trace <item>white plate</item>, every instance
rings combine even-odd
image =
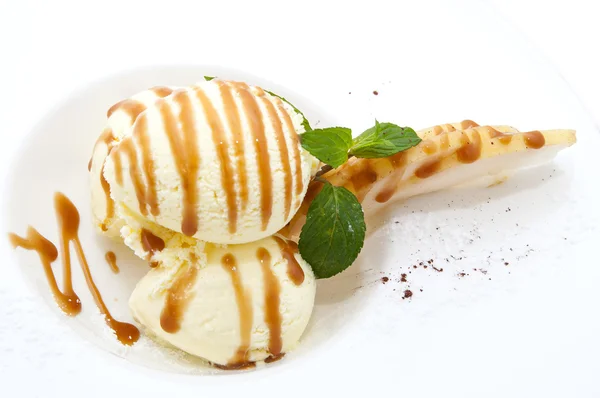
[[[68,320],[54,306],[35,253],[19,251],[14,258],[4,243],[7,276],[0,279],[0,377],[5,391],[17,390],[24,396],[56,394],[100,396],[136,393],[151,396],[222,393],[294,396],[350,392],[462,397],[473,395],[593,396],[597,391],[600,320],[597,311],[600,264],[597,255],[600,192],[597,180],[599,135],[567,85],[507,25],[482,4],[427,1],[400,4],[393,10],[382,1],[338,7],[324,2],[290,9],[280,3],[222,1],[208,6],[196,5],[186,9],[165,5],[142,13],[131,4],[107,5],[81,20],[33,20],[56,28],[41,36],[29,60],[48,53],[47,45],[68,38],[70,43],[53,47],[40,76],[17,76],[11,84],[18,87],[7,123],[19,134],[3,136],[7,150],[17,154],[11,166],[4,159],[1,167],[9,173],[4,214],[6,230],[21,233],[30,223],[55,242],[57,237],[52,205],[52,192],[63,191],[77,204],[82,216],[81,236],[95,279],[115,317],[128,320],[127,296],[146,267],[125,249],[98,237],[91,229],[86,165],[108,105],[152,85],[184,85],[213,74],[259,84],[292,100],[317,126],[344,125],[359,131],[371,125],[374,118],[419,128],[468,118],[485,124],[511,124],[521,129],[577,128],[579,142],[550,164],[523,172],[495,188],[454,190],[418,198],[391,208],[389,221],[369,239],[358,261],[346,273],[319,283],[315,312],[299,348],[280,362],[249,373],[209,375],[143,340],[129,350],[118,344],[108,332],[88,295],[78,268],[74,265],[74,284],[84,303],[84,314]],[[117,252],[122,274],[112,275],[102,256],[108,248]],[[412,266],[430,259],[444,272]],[[415,293],[411,299],[401,299],[406,288]],[[30,132],[24,131],[30,120],[37,120]],[[401,273],[408,273],[408,283],[399,282]],[[55,103],[44,117],[41,112],[49,103]],[[53,61],[68,53],[68,57],[53,67]],[[22,287],[21,273],[30,288]]]

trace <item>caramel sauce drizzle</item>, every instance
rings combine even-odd
[[[287,145],[283,129],[282,121],[279,117],[276,109],[272,102],[264,96],[261,96],[260,99],[267,111],[268,117],[270,120],[273,128],[275,132],[276,140],[281,158],[284,176],[284,219],[288,219],[290,213],[292,194],[292,178],[291,167]]]
[[[242,126],[241,115],[234,99],[231,87],[222,81],[217,81],[224,106],[227,120],[230,129],[232,133],[233,141],[234,154],[236,161],[236,170],[239,182],[239,195],[242,212],[246,209],[248,201],[248,180],[246,162],[244,153],[245,149],[244,145],[245,141]]]
[[[229,155],[229,143],[227,138],[221,121],[217,112],[212,103],[201,88],[197,87],[195,90],[198,98],[201,103],[208,124],[212,134],[212,138],[219,160],[221,175],[221,184],[225,192],[228,212],[229,232],[232,234],[236,232],[238,215],[236,199],[236,191],[232,161]]]
[[[427,178],[438,172],[440,168],[441,164],[440,159],[434,159],[427,161],[415,170],[415,176],[422,179]]]
[[[305,276],[304,272],[302,268],[296,259],[294,255],[298,253],[298,247],[296,243],[290,240],[285,240],[279,237],[274,236],[283,256],[287,263],[287,273],[289,278],[296,286],[300,285],[304,282]]]
[[[271,265],[271,255],[264,247],[260,247],[257,251],[256,255],[261,265],[263,273],[263,280],[265,291],[265,321],[269,330],[269,351],[272,356],[277,356],[281,353],[282,347],[282,338],[281,334],[282,328],[282,319],[280,311],[280,301],[281,289],[279,281],[275,275]]]
[[[55,209],[59,231],[60,251],[63,265],[64,293],[59,290],[50,264],[59,256],[56,247],[33,228],[29,226],[26,239],[10,233],[9,238],[14,246],[36,251],[43,265],[48,283],[58,305],[68,315],[73,316],[81,312],[81,304],[79,299],[72,289],[71,260],[69,245],[72,241],[88,287],[98,308],[105,318],[106,323],[115,333],[118,340],[125,345],[131,345],[137,341],[140,335],[139,331],[133,324],[116,321],[107,308],[97,287],[92,277],[78,234],[80,219],[79,213],[73,203],[61,193],[57,192],[54,197]]]
[[[137,145],[140,150],[142,170],[146,183],[144,187],[144,198],[145,206],[150,206],[150,213],[155,216],[160,213],[158,204],[155,179],[156,181],[154,162],[151,154],[150,141],[148,130],[147,114],[145,113],[139,116],[134,125],[132,135],[133,139],[137,140]]]
[[[150,231],[144,228],[142,228],[140,236],[141,238],[141,242],[142,246],[145,251],[150,253],[150,257],[156,252],[162,251],[165,247],[165,243],[163,239],[155,235]]]
[[[435,142],[431,140],[425,140],[421,142],[421,145],[424,153],[430,155],[435,153],[437,149],[437,146]]]
[[[274,97],[281,115],[283,115],[283,120],[288,130],[291,140],[295,169],[295,194],[300,196],[304,189],[302,173],[302,165],[300,149],[301,147],[299,136],[295,129],[291,118],[285,109],[282,102],[278,97]]]
[[[102,165],[100,171],[100,182],[105,196],[106,206],[106,215],[104,220],[101,225],[102,230],[106,231],[108,228],[107,226],[108,220],[114,216],[114,203],[110,195],[110,186],[104,175],[104,168],[106,159],[113,149],[116,143],[116,139],[111,128],[106,128],[95,143],[92,153],[95,153],[99,143],[104,143],[107,147],[107,153],[102,161]],[[93,158],[93,154],[88,164],[88,171],[91,171],[91,169]]]
[[[173,101],[177,103],[180,109],[178,117],[181,130],[179,128],[170,108],[166,102],[160,103],[160,109],[173,156],[178,172],[182,186],[182,223],[181,228],[183,233],[188,236],[193,236],[198,230],[198,217],[196,209],[198,202],[197,181],[201,158],[198,150],[197,133],[194,121],[192,102],[188,91],[180,91],[173,95]]]
[[[154,92],[158,97],[163,98],[173,93],[173,89],[170,88],[165,86],[157,86],[150,89],[150,90]]]
[[[257,160],[259,179],[261,194],[261,208],[262,230],[266,230],[272,215],[273,197],[273,192],[269,150],[261,111],[255,97],[251,93],[248,85],[244,83],[229,82],[239,95],[243,105],[244,113],[249,124]]]
[[[185,270],[181,270],[167,292],[165,303],[160,316],[160,324],[162,329],[168,333],[176,333],[181,329],[184,313],[189,303],[194,296],[193,287],[196,281],[198,270],[196,264],[196,260],[193,256],[191,261],[187,266]]]
[[[464,130],[475,127],[479,127],[479,124],[471,120],[465,119],[467,120],[463,120],[460,124],[460,129],[463,130]]]
[[[142,112],[146,110],[146,105],[136,100],[130,99],[126,99],[118,102],[109,108],[107,112],[107,118],[110,118],[115,111],[121,110],[128,114],[130,118],[132,124]]]
[[[467,164],[472,163],[479,159],[481,155],[482,144],[481,135],[477,130],[472,130],[472,140],[470,140],[466,132],[463,132],[461,136],[461,142],[462,146],[457,150],[457,158],[461,163],[465,163]]]
[[[532,132],[527,132],[523,133],[524,141],[527,147],[534,149],[538,149],[542,148],[545,144],[545,138],[543,134],[539,131],[530,131]]]
[[[241,366],[249,362],[248,351],[250,346],[253,316],[252,298],[249,291],[243,287],[236,259],[232,254],[228,253],[222,257],[221,263],[223,267],[229,274],[232,280],[239,312],[240,334],[241,342],[233,358],[229,361],[228,366]]]
[[[63,292],[58,286],[55,275],[51,265],[58,257],[58,252],[56,246],[42,235],[34,228],[29,226],[27,230],[26,237],[21,237],[13,233],[9,233],[9,238],[11,245],[15,248],[20,247],[26,250],[36,251],[44,268],[45,276],[56,303],[63,312],[69,316],[74,316],[80,313],[81,309],[81,303],[79,298],[74,291],[72,287],[71,268],[70,261],[65,261],[64,256],[62,261],[63,269]]]
[[[489,126],[486,128],[489,134],[490,138],[491,139],[498,138],[498,140],[501,144],[506,145],[510,144],[512,140],[513,136],[512,134],[506,134],[501,132],[497,130],[492,127]]]
[[[105,254],[105,259],[111,269],[113,273],[117,274],[121,271],[120,270],[117,264],[117,260],[116,255],[115,253],[111,251],[107,251]]]

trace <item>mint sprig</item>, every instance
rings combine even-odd
[[[418,144],[421,140],[414,130],[408,127],[401,127],[392,123],[379,123],[376,119],[374,127],[368,129],[353,140],[348,141],[347,136],[352,133],[350,129],[341,127],[317,129],[301,135],[302,146],[315,157],[333,168],[338,167],[346,161],[350,155],[360,158],[381,158],[391,156],[399,152],[410,148]],[[344,139],[340,139],[343,133]]]
[[[353,144],[351,129],[342,127],[331,127],[329,128],[312,130],[301,135],[301,145],[314,156],[321,161],[334,167],[338,167],[343,164],[348,160],[348,150]]]
[[[363,246],[366,230],[363,209],[355,196],[345,188],[332,186],[329,182],[324,182],[324,186],[309,207],[306,223],[302,229],[299,242],[299,251],[302,258],[310,264],[317,278],[329,278],[341,272],[350,266],[357,257]]]
[[[401,127],[392,123],[379,123],[376,119],[375,126],[365,131],[353,140],[352,146],[349,150],[350,154],[360,158],[381,158],[393,155],[410,148],[420,143],[421,139],[411,127]]]
[[[216,78],[217,77],[211,76],[204,76],[205,81],[210,81]]]

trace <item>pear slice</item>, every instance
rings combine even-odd
[[[576,137],[574,130],[556,130],[521,132],[509,126],[479,126],[469,120],[458,123],[435,126],[418,132],[423,141],[417,146],[389,157],[380,159],[366,159],[352,158],[345,164],[323,175],[324,179],[337,186],[343,186],[355,194],[363,206],[366,221],[386,205],[395,201],[475,181],[482,181],[488,184],[497,181],[499,175],[518,169],[535,166],[550,160],[561,150],[575,143]],[[312,181],[301,207],[288,226],[281,231],[283,235],[293,240],[297,240],[310,204],[322,187],[322,182]]]

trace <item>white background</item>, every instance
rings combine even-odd
[[[27,106],[33,114],[39,114],[52,105],[55,99],[76,88],[63,80],[53,84],[49,66],[64,65],[74,82],[86,79],[92,65],[99,65],[110,74],[112,66],[126,61],[111,58],[111,43],[103,40],[102,29],[117,30],[129,21],[119,17],[118,3],[114,7],[114,19],[106,19],[94,25],[98,32],[95,41],[87,44],[99,50],[94,58],[78,59],[78,50],[82,43],[76,39],[78,31],[87,28],[77,15],[95,15],[100,8],[108,7],[107,2],[71,2],[67,8],[64,1],[2,1],[0,8],[0,49],[4,55],[0,59],[0,87],[17,87],[24,82],[45,83],[51,92],[13,91],[0,96],[0,122],[15,109]],[[577,92],[587,108],[600,120],[600,62],[596,56],[597,40],[600,35],[594,1],[580,1],[488,0],[512,23],[524,33],[524,40],[529,40],[541,49]],[[36,375],[56,372],[53,368],[63,355],[81,351],[85,354],[92,352],[92,347],[75,340],[69,345],[49,345],[38,351],[35,358],[22,358],[17,348],[25,344],[36,344],[40,333],[32,333],[26,325],[20,325],[19,310],[34,311],[40,308],[34,296],[25,301],[7,318],[0,320],[0,339],[6,349],[0,352],[0,381],[5,382],[4,375],[23,377],[23,383],[36,383]],[[136,41],[144,39],[144,29],[177,29],[169,20],[160,26],[143,26],[138,37],[123,37],[131,42],[133,55]],[[49,313],[39,313],[39,325],[52,325],[51,329],[59,331],[58,319]],[[102,367],[115,363],[109,356],[99,356],[96,368],[90,366],[89,373],[98,372],[100,383]],[[14,132],[23,133],[19,125],[2,125],[3,140]],[[20,289],[21,280],[12,268],[3,277],[14,281],[15,289]],[[78,364],[73,363],[67,366],[60,364],[65,372],[74,372]],[[0,291],[0,303],[12,299],[7,293]],[[57,394],[61,385],[49,384],[48,390]],[[0,156],[8,157],[12,156],[0,145]],[[19,396],[18,391],[10,391],[7,396]],[[143,65],[144,54],[135,54]],[[10,334],[5,332],[7,323],[11,323]],[[33,120],[24,120],[22,125],[29,125]],[[70,20],[68,26],[57,21]],[[170,2],[164,1],[163,6],[168,8]],[[12,345],[17,351],[9,351]],[[33,43],[37,50],[32,53]],[[34,29],[41,25],[45,29]]]
[[[600,54],[598,50],[598,44],[600,40],[600,25],[598,21],[600,10],[600,2],[592,0],[488,0],[512,23],[524,34],[525,38],[535,44],[555,66],[580,97],[588,111],[594,116],[597,122],[600,120]]]

